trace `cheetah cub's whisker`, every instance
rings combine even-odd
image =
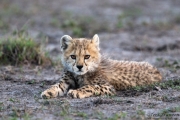
[[[54,98],[54,97],[67,95],[76,98],[84,98],[92,96],[107,95],[115,95],[117,90],[121,90],[125,89],[139,85],[145,85],[160,81],[162,80],[162,76],[158,70],[147,62],[123,61],[119,61],[115,60],[107,59],[101,56],[99,46],[99,38],[97,34],[95,34],[92,39],[82,38],[72,38],[67,35],[62,36],[60,41],[60,45],[62,53],[62,57],[61,59],[64,69],[63,75],[61,77],[59,82],[43,92],[42,91],[41,97],[44,98]]]

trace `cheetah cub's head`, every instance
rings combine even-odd
[[[77,75],[83,75],[87,73],[87,72],[91,72],[95,71],[95,70],[98,66],[100,62],[101,58],[101,56],[99,52],[99,38],[97,34],[95,34],[92,39],[82,38],[71,38],[70,36],[66,35],[62,36],[61,40],[60,41],[61,50],[63,54],[62,55],[61,60],[64,67],[66,69],[71,72],[75,73]]]

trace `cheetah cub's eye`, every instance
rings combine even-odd
[[[72,60],[73,59],[76,59],[76,56],[75,55],[71,55]]]
[[[84,59],[89,59],[90,57],[90,55],[86,55],[85,54]]]

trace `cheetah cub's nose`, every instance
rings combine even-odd
[[[83,67],[84,66],[80,65],[75,66],[80,70],[83,68]]]

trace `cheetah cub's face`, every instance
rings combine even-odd
[[[98,66],[100,62],[101,58],[101,56],[99,52],[99,38],[97,34],[95,35],[94,35],[92,39],[80,38],[74,38],[74,39],[67,35],[65,35],[61,38],[60,43],[62,54],[63,52],[61,59],[63,65],[65,69],[66,69],[71,72],[75,73],[77,75],[83,75],[89,72],[95,71],[95,70]]]

